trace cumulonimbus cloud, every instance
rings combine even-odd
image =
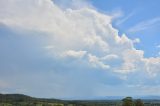
[[[160,58],[156,57],[144,58],[144,50],[138,50],[134,47],[134,43],[139,41],[138,39],[132,40],[124,34],[122,36],[118,35],[118,30],[112,27],[112,17],[106,14],[103,14],[93,9],[86,7],[79,9],[74,10],[69,8],[65,9],[59,8],[53,1],[49,0],[13,0],[0,0],[0,22],[14,29],[29,31],[34,31],[46,33],[44,36],[48,37],[51,40],[48,40],[48,44],[43,47],[44,51],[48,51],[54,58],[62,60],[65,59],[77,61],[76,67],[74,63],[74,68],[80,66],[82,67],[87,65],[87,69],[90,68],[107,71],[113,74],[128,75],[131,73],[144,73],[150,77],[156,77],[160,72]],[[78,64],[79,61],[82,64]],[[72,65],[69,67],[72,68]],[[85,70],[85,68],[82,69]]]

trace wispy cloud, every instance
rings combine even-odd
[[[131,13],[127,15],[127,16],[122,19],[118,20],[116,23],[117,26],[123,24],[125,22],[135,14],[135,12],[131,12]]]
[[[157,45],[156,48],[160,48],[160,45]]]
[[[130,28],[129,28],[128,32],[132,33],[130,32],[134,33],[132,32],[137,32],[142,31],[147,29],[158,25],[159,23],[160,25],[160,17],[157,17],[152,19],[144,21],[143,21]]]

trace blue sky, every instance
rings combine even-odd
[[[85,99],[109,96],[115,96],[160,95],[160,78],[158,77],[160,74],[160,39],[159,35],[160,29],[160,8],[158,5],[160,1],[158,0],[150,1],[152,0],[131,0],[79,0],[19,0],[1,0],[0,3],[0,79],[0,93],[21,93],[39,97],[44,97],[72,99]]]
[[[158,0],[138,0],[140,1],[134,0],[131,1],[127,0],[97,0],[91,0],[91,2],[99,11],[106,12],[121,12],[122,15],[116,19],[115,20],[113,23],[114,27],[118,28],[121,33],[126,33],[128,37],[133,38],[139,38],[141,41],[142,42],[138,45],[135,46],[139,49],[143,49],[145,52],[145,56],[149,57],[152,56],[156,56],[158,55],[158,51],[156,47],[159,44],[160,40],[159,31],[160,21],[159,19],[160,13],[157,11],[160,10],[159,3],[160,1]],[[141,25],[139,24],[141,23],[145,24],[141,27],[145,27],[144,29],[131,32],[129,30],[137,25]],[[152,21],[154,22],[150,22],[150,21]],[[118,25],[115,24],[119,23],[118,24]],[[153,21],[154,19],[155,21]]]

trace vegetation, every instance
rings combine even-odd
[[[144,106],[144,104],[142,100],[140,99],[138,99],[134,101],[132,98],[133,97],[127,97],[122,100],[123,102],[122,106]]]
[[[51,99],[35,98],[28,96],[20,94],[0,94],[0,106],[160,106],[160,101],[156,100],[143,100],[143,101],[139,99],[135,100],[131,98],[133,97],[127,97],[122,100],[82,100],[65,100]]]
[[[127,97],[122,100],[123,102],[122,106],[134,106],[134,104],[132,98],[133,97]]]
[[[135,102],[135,106],[144,106],[144,104],[142,100],[141,99],[137,99]]]

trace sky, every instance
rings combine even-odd
[[[158,77],[160,74],[160,13],[159,0],[101,0],[13,0],[0,0],[0,93],[21,93],[36,97],[56,98],[65,99],[85,99],[109,96],[135,96],[156,95],[160,95],[160,78]]]

